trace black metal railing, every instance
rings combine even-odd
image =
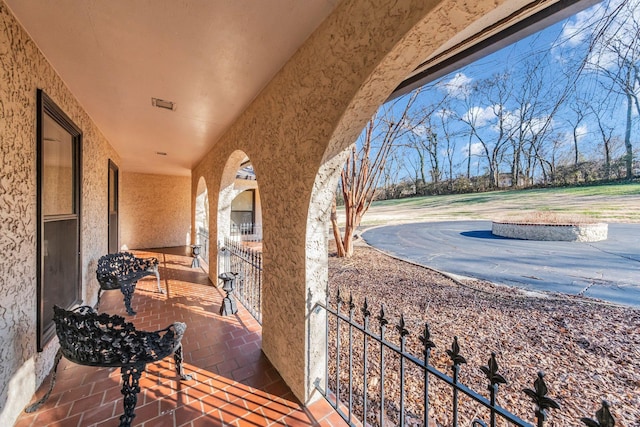
[[[207,265],[209,261],[208,255],[209,257],[209,231],[203,228],[199,228],[196,237],[196,244],[201,247],[200,259],[204,261]]]
[[[224,241],[224,246],[220,247],[218,251],[218,259],[219,273],[230,272],[240,273],[236,282],[235,295],[238,299],[260,324],[262,320],[262,312],[261,308],[262,298],[262,253],[246,246],[242,243],[226,237]]]
[[[450,349],[446,350],[446,357],[453,376],[448,375],[432,366],[431,361],[434,346],[427,323],[419,335],[419,357],[407,351],[407,338],[410,334],[402,315],[394,328],[387,329],[390,324],[382,305],[376,318],[377,333],[371,325],[372,315],[366,299],[359,310],[362,323],[356,322],[356,308],[351,295],[345,301],[338,291],[333,303],[317,304],[327,313],[327,363],[324,390],[317,384],[319,390],[349,425],[370,426],[400,425],[449,426],[469,425],[476,427],[506,425],[543,427],[551,411],[560,409],[559,404],[549,396],[543,373],[539,372],[532,387],[521,391],[534,403],[532,416],[537,420],[532,424],[497,404],[499,384],[506,384],[506,379],[500,374],[496,356],[493,352],[486,366],[480,367],[488,388],[488,398],[460,382],[461,366],[467,362],[461,354],[458,339],[454,337]],[[582,418],[582,422],[590,427],[614,427],[614,421],[607,402],[603,402],[594,419]],[[432,414],[434,399],[438,404],[439,412],[437,423]],[[397,340],[396,344],[387,339],[386,332],[391,332]]]

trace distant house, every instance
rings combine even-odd
[[[234,186],[239,192],[234,198],[231,204],[231,236],[237,239],[245,241],[262,241],[262,218],[260,194],[255,173],[251,164],[247,160],[241,166],[236,175]]]
[[[532,180],[528,177],[521,173],[518,174],[518,178],[515,184],[513,182],[513,173],[500,173],[498,177],[498,188],[520,187],[524,187],[533,185]]]

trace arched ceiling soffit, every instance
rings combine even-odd
[[[243,162],[245,162],[248,158],[245,152],[241,150],[236,150],[230,154],[224,166],[221,178],[221,189],[227,188],[234,185],[236,178],[237,172]]]
[[[197,186],[196,196],[200,196],[203,193],[208,191],[205,178],[202,176],[200,176]]]
[[[379,62],[374,64],[350,102],[332,135],[331,140],[325,152],[324,161],[329,160],[353,143],[368,120],[401,82],[427,58],[450,40],[487,14],[504,4],[513,4],[513,1],[480,0],[475,2],[461,2],[454,0],[445,0],[437,2],[429,2],[428,6],[416,7],[405,5],[406,9],[396,12],[404,15],[399,23],[387,16],[382,18],[376,33],[372,33],[368,36],[382,49]],[[386,36],[378,36],[379,32]]]

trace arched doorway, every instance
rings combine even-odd
[[[238,278],[235,282],[235,296],[255,318],[258,322],[262,322],[262,214],[260,194],[256,174],[247,155],[241,151],[236,151],[230,157],[224,170],[218,202],[218,256],[217,267],[218,275],[231,273],[236,274]]]
[[[201,246],[201,260],[208,264],[209,262],[209,210],[208,191],[204,177],[200,177],[197,187],[195,209],[195,244]]]
[[[258,242],[262,241],[262,205],[257,177],[249,158],[244,152],[238,150],[231,154],[224,169],[221,182],[217,213],[218,229],[217,242],[219,247],[223,243],[225,238],[232,238],[238,241],[249,241]]]

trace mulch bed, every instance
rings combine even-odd
[[[543,370],[549,394],[562,408],[549,410],[548,426],[578,426],[582,417],[594,418],[602,400],[608,400],[618,427],[640,426],[640,311],[579,297],[554,294],[532,297],[517,289],[474,280],[454,280],[440,273],[392,258],[366,246],[358,246],[352,259],[340,259],[330,252],[329,263],[330,294],[334,297],[338,288],[346,301],[351,293],[355,304],[354,317],[362,324],[361,309],[366,298],[370,311],[370,330],[377,332],[380,307],[384,303],[385,317],[390,320],[385,337],[395,343],[400,343],[396,327],[402,314],[408,331],[407,349],[422,360],[422,347],[419,338],[427,321],[436,347],[432,350],[431,365],[451,377],[451,362],[446,353],[456,336],[466,363],[461,367],[460,381],[479,393],[488,396],[486,380],[479,367],[488,364],[491,353],[495,352],[500,374],[509,382],[499,387],[498,404],[525,420],[534,423],[534,409],[530,400],[521,390],[532,387],[538,372]],[[408,369],[405,387],[408,418],[406,423],[420,425],[422,402],[421,371]],[[430,418],[438,425],[451,425],[451,389],[433,382],[430,391]],[[388,412],[383,415],[390,425],[397,421],[397,405],[392,402],[398,395],[397,361],[390,357],[385,371]],[[379,424],[380,412],[375,406],[380,375],[375,357],[370,355],[368,423]],[[474,418],[480,416],[487,422],[486,413],[463,398],[460,411],[460,425],[470,425]],[[344,373],[348,338],[344,324],[341,328],[341,394],[346,397],[348,376]],[[352,378],[355,403],[362,394],[362,361],[354,356],[354,374]],[[354,340],[356,357],[363,350],[360,341]],[[335,365],[329,385],[335,387]]]

